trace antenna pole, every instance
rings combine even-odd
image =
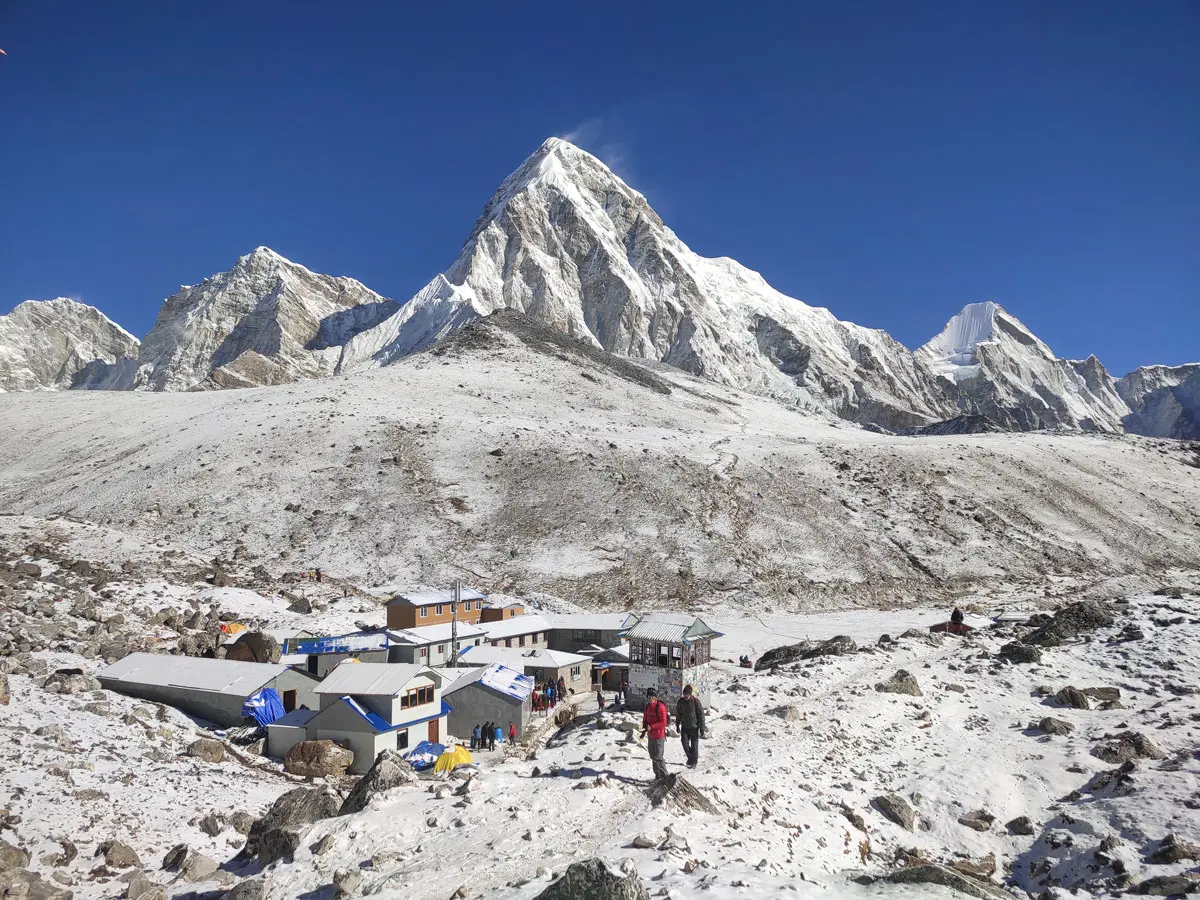
[[[460,595],[460,581],[454,580],[451,585],[451,593],[452,635],[450,645],[451,657],[450,668],[457,668],[458,651],[457,630],[458,606]]]

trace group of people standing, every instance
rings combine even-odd
[[[557,704],[567,698],[568,692],[564,679],[560,676],[557,681],[540,682],[535,685],[535,689],[532,695],[532,710],[539,712],[553,710]]]
[[[683,690],[682,696],[676,705],[676,718],[688,768],[694,768],[698,765],[699,740],[706,737],[705,714],[702,703],[696,695],[692,685],[686,685]],[[651,688],[646,691],[647,700],[643,715],[643,726],[641,734],[648,737],[648,747],[655,779],[660,780],[667,778],[668,772],[664,758],[666,731],[670,718],[668,707],[658,698],[656,689]]]
[[[472,731],[470,750],[495,750],[497,743],[503,743],[504,737],[504,728],[498,723],[486,722],[481,725],[475,725]],[[515,723],[510,722],[508,726],[508,738],[510,743],[515,743],[518,735]]]

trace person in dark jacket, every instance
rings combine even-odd
[[[695,768],[698,762],[699,739],[706,736],[704,710],[699,698],[695,696],[693,686],[689,684],[684,688],[683,695],[677,704],[676,717],[687,762],[688,768]]]
[[[961,609],[957,607],[955,607],[952,612],[951,617],[951,622],[953,625],[960,626],[964,624],[964,615]]]
[[[664,758],[666,729],[669,719],[668,707],[658,699],[656,690],[652,688],[646,691],[647,701],[644,712],[642,735],[648,735],[648,747],[655,779],[660,780],[667,778],[668,773]]]

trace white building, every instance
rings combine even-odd
[[[460,656],[460,661],[465,665],[473,666],[497,664],[533,677],[536,682],[543,683],[563,679],[568,689],[578,692],[590,689],[591,675],[591,659],[585,656],[539,648],[507,648],[485,645],[466,649]]]
[[[515,648],[531,648],[547,646],[548,636],[550,626],[548,621],[540,615],[522,615],[497,621],[483,622],[478,626],[485,634],[486,642],[494,647]]]
[[[352,750],[356,756],[350,772],[362,773],[368,770],[379,753],[386,749],[404,750],[426,740],[437,743],[446,733],[446,719],[450,710],[442,698],[443,674],[426,666],[385,663],[360,663],[346,660],[320,683],[316,690],[320,703],[320,712],[302,723],[307,740],[331,740]],[[281,747],[285,740],[275,742]]]
[[[388,632],[388,662],[439,666],[444,665],[465,648],[482,645],[488,638],[482,626],[459,622],[456,629],[451,623],[438,624]]]

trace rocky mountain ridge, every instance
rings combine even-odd
[[[23,302],[7,315],[0,316],[0,391],[76,389],[126,389],[132,385],[133,372],[139,349],[139,341],[95,308],[68,298],[58,298],[52,300]]]
[[[563,140],[552,137],[500,185],[450,267],[401,306],[349,278],[319,275],[261,246],[232,268],[168,298],[137,356],[136,375],[69,377],[28,378],[27,370],[77,370],[90,345],[45,351],[44,359],[0,373],[0,386],[8,390],[85,387],[166,391],[260,386],[377,368],[428,348],[474,319],[508,309],[602,350],[637,360],[668,365],[717,382],[774,398],[789,406],[898,432],[975,419],[1008,430],[1064,429],[1177,437],[1196,436],[1200,366],[1142,368],[1118,382],[1096,358],[1061,360],[1021,322],[993,302],[969,304],[940,333],[914,354],[883,331],[864,328],[775,291],[760,275],[727,258],[702,258],[683,244],[644,199],[596,158]],[[16,338],[0,333],[0,351],[17,357]],[[54,310],[40,318],[54,331]],[[113,364],[98,354],[97,369]]]

